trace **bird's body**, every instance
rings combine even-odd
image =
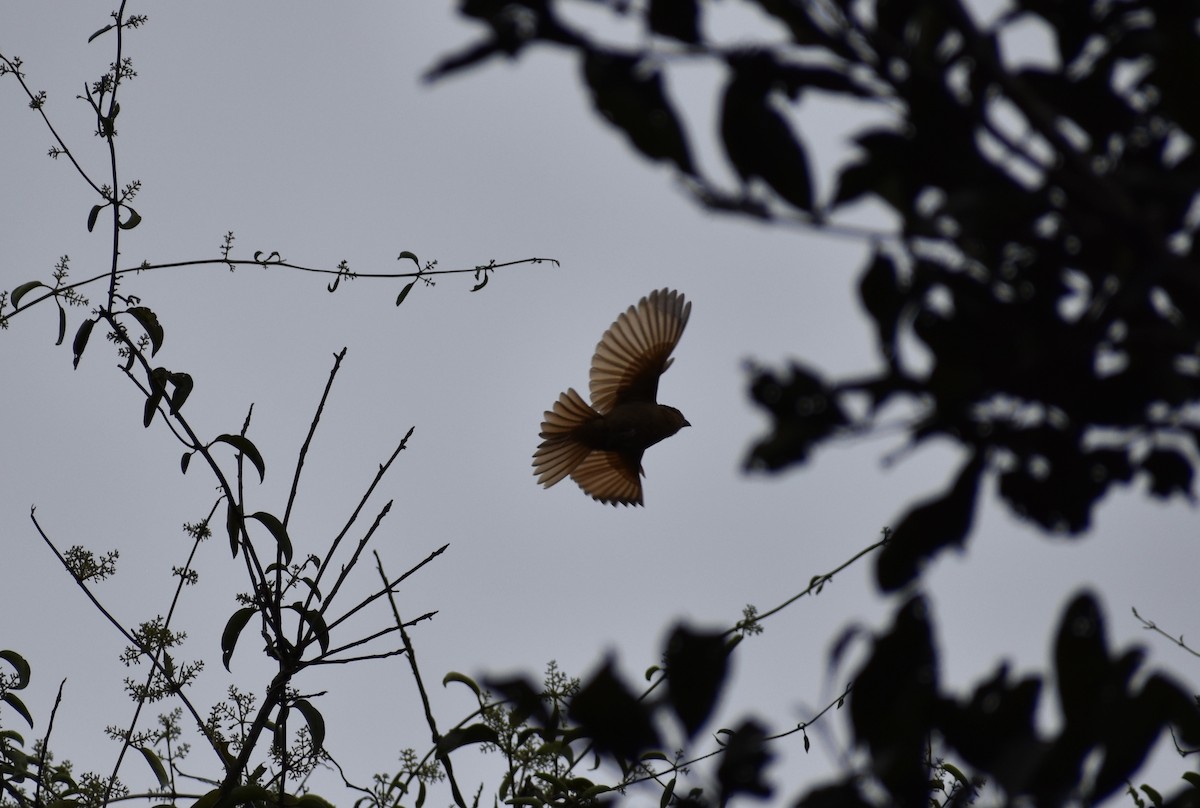
[[[644,450],[690,425],[679,410],[656,402],[658,379],[672,362],[670,356],[687,322],[691,307],[679,292],[664,289],[653,292],[623,313],[603,335],[593,358],[590,378],[591,406],[572,388],[560,395],[552,410],[546,412],[540,434],[543,439],[532,459],[538,482],[548,487],[569,476],[591,497],[607,504],[642,505],[641,460]]]

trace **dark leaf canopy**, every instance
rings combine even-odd
[[[878,370],[862,377],[823,380],[799,361],[780,371],[757,369],[750,380],[751,397],[772,416],[770,432],[753,445],[749,466],[775,472],[808,460],[817,445],[841,435],[866,433],[902,412],[911,448],[937,437],[957,442],[972,460],[970,485],[990,477],[1013,512],[1048,532],[1076,535],[1090,527],[1093,509],[1115,485],[1141,484],[1155,498],[1192,498],[1200,438],[1200,105],[1195,102],[1195,79],[1200,76],[1200,3],[1018,1],[988,18],[961,0],[805,3],[780,0],[737,0],[779,24],[773,34],[729,44],[708,26],[716,0],[599,4],[625,23],[641,21],[645,36],[606,42],[565,22],[573,0],[467,1],[462,12],[491,26],[491,38],[457,56],[464,67],[487,47],[513,56],[535,42],[577,53],[594,107],[646,157],[675,164],[698,203],[732,214],[821,228],[868,201],[892,210],[896,227],[875,232],[858,291],[878,339]],[[934,531],[904,542],[916,554],[895,551],[880,578],[910,579],[917,562],[966,541],[974,501],[955,479],[933,509],[907,515],[905,532]],[[723,157],[738,175],[733,185],[690,150],[688,133],[713,122],[686,118],[672,97],[672,69],[706,64],[717,77],[712,90]],[[845,157],[814,172],[804,134],[813,121],[804,101],[815,96],[865,103],[882,114],[847,137]],[[1046,52],[1023,62],[1011,42],[1031,26],[1051,32]]]

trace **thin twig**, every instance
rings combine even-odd
[[[383,581],[396,624],[399,628],[409,662],[420,696],[438,760],[445,770],[455,803],[461,808],[467,808],[466,802],[462,795],[454,775],[452,764],[448,753],[440,748],[441,735],[438,730],[436,722],[417,662],[415,652],[396,604],[392,589],[395,584],[389,584],[379,555],[376,550],[374,554],[377,564],[377,569]]]
[[[1152,621],[1146,619],[1141,616],[1135,608],[1132,608],[1133,615],[1143,624],[1143,628],[1159,634],[1178,646],[1193,656],[1200,657],[1200,653],[1186,644],[1182,634],[1177,637],[1169,634]]]

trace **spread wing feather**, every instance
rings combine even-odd
[[[633,401],[655,402],[659,377],[671,365],[670,355],[680,338],[690,314],[691,304],[676,290],[663,289],[652,292],[617,318],[598,343],[590,371],[590,391],[593,407],[601,414],[609,413],[617,404]]]
[[[601,502],[614,505],[642,505],[642,487],[640,477],[640,453],[637,461],[617,453],[596,450],[592,452],[569,474],[583,491]]]

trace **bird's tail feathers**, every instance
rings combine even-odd
[[[549,487],[565,478],[587,458],[592,449],[577,439],[576,429],[601,416],[572,388],[559,396],[552,409],[545,412],[540,434],[543,439],[533,457],[534,473],[539,484]]]

